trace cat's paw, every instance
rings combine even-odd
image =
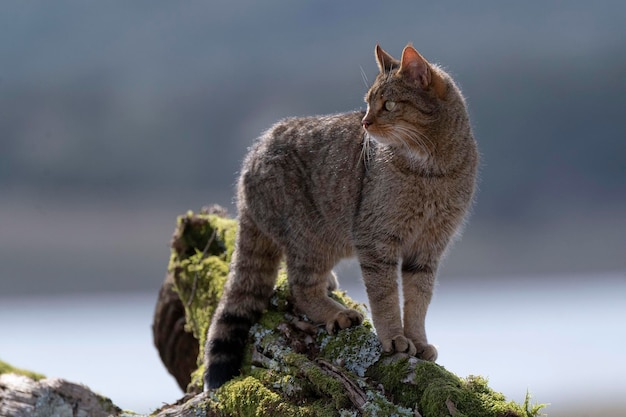
[[[384,352],[389,353],[397,353],[397,352],[409,354],[411,356],[415,356],[417,351],[415,346],[411,340],[406,338],[404,335],[398,335],[390,339],[381,341]]]
[[[340,311],[336,313],[334,317],[326,323],[326,328],[329,334],[334,334],[338,331],[343,329],[361,324],[363,320],[363,315],[355,310],[349,309],[345,309]]]
[[[437,359],[438,355],[437,349],[434,345],[426,343],[418,343],[416,346],[417,352],[416,356],[421,359],[433,362]]]

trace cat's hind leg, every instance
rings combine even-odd
[[[306,261],[299,257],[287,254],[287,269],[290,288],[296,309],[304,314],[312,321],[316,323],[324,324],[327,331],[332,334],[339,330],[361,324],[363,320],[363,315],[357,311],[346,307],[329,297],[329,290],[337,285],[336,278],[330,269],[321,263]]]

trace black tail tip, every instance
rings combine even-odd
[[[204,391],[207,391],[221,387],[224,384],[234,377],[239,374],[238,366],[232,364],[234,363],[222,362],[224,363],[213,363],[209,364],[203,376],[204,384]]]

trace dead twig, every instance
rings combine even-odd
[[[367,397],[365,393],[349,376],[346,372],[327,361],[322,359],[317,359],[316,361],[322,371],[339,381],[345,387],[347,396],[357,409],[361,412],[363,412],[363,406],[367,401]]]

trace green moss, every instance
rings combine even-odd
[[[328,399],[319,388],[304,376],[300,369],[295,368],[291,368],[282,372],[260,368],[252,368],[248,376],[253,378],[271,391],[281,396],[284,402],[297,406],[303,415],[313,415],[319,417],[334,417],[337,413],[337,401],[329,401]],[[346,404],[345,399],[341,404]]]
[[[15,367],[1,360],[0,361],[0,374],[8,373],[12,373],[21,375],[26,376],[36,381],[40,380],[45,378],[45,376],[34,372],[18,368]]]
[[[455,410],[455,417],[500,417],[505,416],[509,417],[520,416],[529,417],[538,415],[542,405],[531,407],[527,405],[522,406],[505,398],[503,394],[493,391],[488,385],[486,379],[474,376],[462,379],[437,364],[412,358],[407,358],[399,360],[382,360],[368,370],[368,376],[376,379],[384,385],[388,393],[392,395],[395,403],[408,407],[417,407],[420,413],[425,417],[449,416],[451,407]]]
[[[302,407],[296,406],[284,401],[282,397],[265,386],[258,380],[252,377],[234,379],[218,390],[217,394],[219,410],[227,415],[235,415],[243,417],[271,416],[276,417],[288,416],[301,417],[316,416],[312,407]]]
[[[531,394],[527,391],[525,399],[523,406],[522,405],[526,417],[531,417],[544,416],[541,412],[547,405],[545,404],[537,403],[531,404],[530,399],[531,401]]]
[[[284,357],[285,362],[299,370],[297,371],[310,382],[313,389],[317,395],[325,397],[329,401],[333,403],[335,410],[349,407],[351,404],[349,399],[346,394],[345,387],[336,379],[322,371],[320,367],[315,364],[304,355],[295,353],[289,353]]]
[[[189,389],[198,389],[202,387],[204,347],[209,324],[222,293],[224,284],[228,275],[230,260],[233,252],[237,226],[236,221],[211,214],[196,214],[189,212],[177,219],[177,227],[172,240],[172,250],[168,270],[173,273],[175,288],[185,308],[186,322],[186,330],[192,333],[199,343],[198,368],[192,375],[192,381]]]
[[[406,377],[409,373],[409,357],[393,361],[388,358],[383,359],[368,369],[367,376],[372,378],[379,382],[386,387],[388,392],[393,393],[395,401],[402,405],[414,407],[418,402],[421,393],[416,389],[406,390],[401,386],[406,384]]]

